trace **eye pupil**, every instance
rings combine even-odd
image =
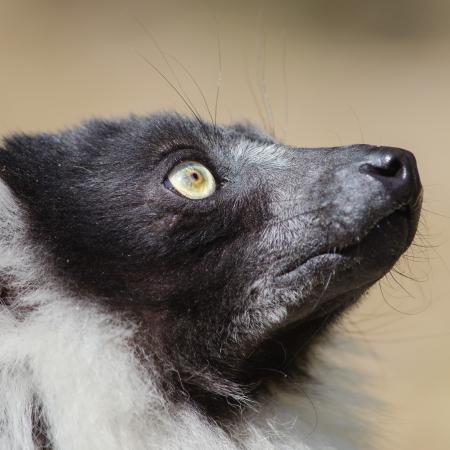
[[[198,181],[200,178],[199,174],[197,172],[193,172],[191,175],[192,178],[196,181]]]

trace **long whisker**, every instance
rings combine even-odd
[[[214,125],[216,128],[217,124],[217,118],[218,110],[219,98],[221,87],[223,73],[222,56],[221,45],[220,36],[218,32],[217,34],[218,55],[218,63],[219,67],[216,94],[214,112]]]
[[[415,298],[415,296],[400,283],[396,278],[392,272],[388,272],[390,273],[388,274],[396,284],[402,290],[406,293],[408,297],[413,298]],[[406,312],[402,311],[402,313],[404,313]],[[406,314],[410,314],[408,313],[406,313]],[[392,306],[391,304],[390,306]]]
[[[393,324],[397,324],[400,321],[406,317],[403,315],[394,315],[396,316],[392,318],[381,323],[376,325],[369,328],[364,327],[364,332],[372,336],[373,335],[385,335],[388,330],[386,330],[386,328]],[[357,325],[352,322],[352,325]],[[393,314],[392,312],[391,315]],[[352,331],[347,331],[350,332]]]
[[[348,106],[353,115],[356,120],[359,130],[362,143],[365,143],[365,139],[364,134],[362,128],[360,119],[353,107],[350,105]]]
[[[267,116],[267,120],[269,127],[269,132],[275,137],[275,130],[273,114],[270,98],[268,94],[266,78],[266,38],[263,29],[262,31],[262,37],[258,54],[259,69],[260,75],[258,79],[258,83],[261,96],[263,100],[263,104],[265,108]]]
[[[245,63],[246,79],[247,85],[251,94],[252,98],[257,109],[258,116],[260,117],[263,129],[267,131],[268,132],[270,132],[269,128],[266,121],[265,115],[264,115],[259,101],[254,88],[252,82],[248,65],[248,61],[246,57],[245,59]]]
[[[450,216],[445,215],[431,210],[424,207],[422,207],[422,209],[423,211],[446,219],[450,219]]]
[[[285,109],[285,123],[283,128],[284,138],[285,142],[287,139],[289,124],[289,99],[288,90],[287,67],[287,35],[285,29],[283,37],[282,67],[283,71],[283,85],[284,89]]]
[[[152,69],[156,71],[159,76],[174,90],[185,105],[197,120],[200,124],[204,124],[200,118],[183,95],[177,88],[161,70],[154,64],[144,55],[137,50],[136,52]]]
[[[379,282],[378,285],[380,289],[382,296],[383,299],[386,305],[390,307],[393,310],[400,314],[407,316],[414,316],[422,312],[423,311],[416,312],[412,312],[404,311],[396,307],[390,302],[388,300],[384,293],[381,282]],[[390,275],[393,280],[401,287],[401,289],[405,291],[409,297],[413,298],[413,297],[395,278],[391,273],[387,274]]]
[[[212,114],[205,96],[204,93],[196,79],[195,79],[193,75],[184,64],[173,55],[166,53],[165,53],[169,58],[173,59],[175,63],[179,65],[188,76],[194,84],[201,96],[204,104],[212,123],[214,123],[214,120]]]
[[[418,279],[408,275],[400,271],[394,267],[392,270],[395,273],[411,281],[413,281],[418,283],[427,281],[427,279]]]
[[[165,63],[176,83],[178,87],[178,89],[183,95],[185,99],[191,106],[191,111],[195,109],[197,117],[201,117],[199,113],[195,106],[187,94],[184,90],[172,66],[168,60],[167,55],[163,50],[153,35],[139,18],[135,17],[134,18],[136,22],[143,31],[146,36],[156,48],[163,59]]]

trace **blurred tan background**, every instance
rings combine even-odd
[[[346,332],[361,340],[372,362],[368,367],[378,384],[377,395],[387,400],[390,406],[377,420],[387,436],[380,441],[379,450],[450,450],[450,131],[450,1],[439,0],[307,0],[267,2],[261,1],[101,1],[0,0],[0,132],[56,130],[92,116],[112,116],[174,109],[188,112],[187,107],[176,93],[144,59],[163,72],[205,118],[209,117],[202,96],[206,99],[214,117],[217,86],[220,79],[217,115],[221,123],[247,118],[267,127],[288,143],[300,146],[327,146],[361,142],[405,147],[416,152],[425,190],[424,210],[419,239],[398,268],[370,293],[363,305],[352,313],[345,325]]]

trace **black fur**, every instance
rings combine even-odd
[[[119,313],[133,317],[141,326],[136,342],[157,361],[165,391],[176,401],[191,401],[216,419],[224,417],[234,405],[241,406],[242,395],[256,400],[268,379],[286,380],[307,372],[308,352],[315,341],[341,313],[392,266],[414,237],[420,208],[421,189],[413,157],[403,151],[363,145],[323,149],[300,149],[284,146],[247,124],[219,127],[170,113],[141,118],[137,117],[116,121],[93,121],[58,134],[16,135],[6,140],[0,156],[3,177],[27,210],[32,239],[51,253],[54,273],[71,289]],[[219,185],[215,194],[203,200],[189,200],[166,188],[166,175],[177,163],[187,160],[199,161],[211,169]],[[389,164],[389,157],[400,165]]]

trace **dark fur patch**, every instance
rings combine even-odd
[[[32,407],[31,417],[33,434],[32,435],[33,442],[35,446],[35,450],[52,450],[53,446],[50,440],[48,433],[48,428],[41,404],[38,400],[35,400]]]

